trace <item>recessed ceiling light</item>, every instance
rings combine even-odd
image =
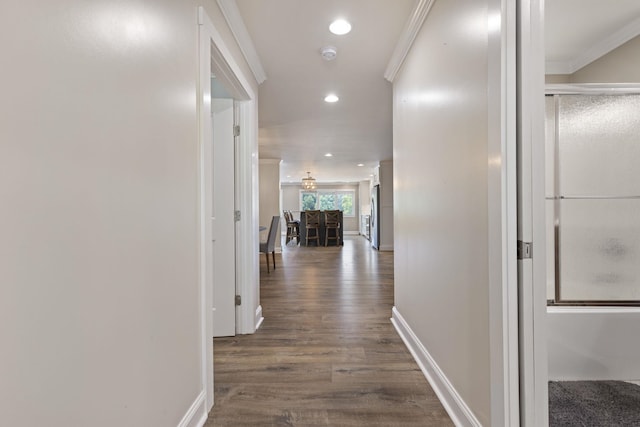
[[[329,94],[324,98],[325,102],[332,103],[334,103],[338,101],[340,99],[334,94]]]
[[[360,163],[356,165],[359,167],[363,167],[365,165],[361,163]]]
[[[332,157],[333,156],[332,153],[327,153],[323,156],[328,157]]]
[[[347,21],[343,19],[338,19],[336,20],[330,24],[329,28],[332,33],[338,35],[343,35],[349,33],[351,30],[351,24]]]

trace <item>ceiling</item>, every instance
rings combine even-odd
[[[259,87],[259,154],[261,159],[281,159],[281,182],[297,182],[309,172],[320,182],[355,182],[368,179],[378,161],[392,158],[392,86],[383,76],[394,49],[415,5],[414,0],[235,0],[268,78]],[[339,16],[352,22],[352,32],[338,37],[328,31],[329,24]],[[337,59],[325,62],[319,50],[328,45],[337,47]],[[331,105],[323,101],[327,93],[335,93],[341,100]]]
[[[369,179],[379,161],[392,158],[392,86],[383,76],[396,45],[418,0],[235,0],[236,5],[266,76],[259,89],[259,154],[261,159],[281,159],[281,181],[298,183],[309,172],[320,182],[355,182]],[[640,33],[640,0],[547,0],[545,6],[545,26],[547,74],[569,74],[607,53]],[[349,34],[341,36],[330,34],[328,24],[339,17],[349,20],[353,28]],[[337,58],[329,62],[321,59],[320,48],[328,45],[337,47]],[[336,93],[341,100],[333,105],[322,100],[329,93]]]
[[[640,34],[640,0],[547,0],[545,4],[545,44],[547,64],[546,70],[548,74],[571,74],[634,37]]]

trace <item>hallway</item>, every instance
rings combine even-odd
[[[346,237],[343,248],[286,247],[276,258],[277,269],[267,275],[264,256],[261,256],[261,300],[265,321],[256,334],[214,340],[215,370],[215,405],[205,426],[441,426],[452,425],[447,414],[389,320],[393,303],[393,253],[372,251],[368,241],[359,236]]]

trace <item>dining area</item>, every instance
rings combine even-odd
[[[284,211],[284,216],[287,224],[286,241],[287,246],[293,241],[297,245],[309,247],[343,246],[343,212],[339,210],[302,210],[298,219],[295,218],[291,211]]]
[[[284,210],[283,214],[286,226],[285,246],[290,246],[291,242],[296,246],[315,247],[344,246],[343,233],[343,212],[339,210],[310,210],[300,212],[300,216],[297,220],[291,211]],[[260,233],[267,231],[267,238],[260,241],[259,252],[265,254],[266,260],[267,274],[271,270],[270,265],[276,270],[276,241],[281,218],[276,214],[272,219],[269,227],[262,225],[258,226]]]

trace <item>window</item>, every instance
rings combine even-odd
[[[301,192],[301,211],[310,210],[314,210],[316,205],[317,199],[317,194],[314,192]]]
[[[355,216],[354,207],[355,191],[351,190],[327,190],[305,191],[300,191],[300,211],[319,209],[317,210],[342,210],[344,216],[351,217]]]

